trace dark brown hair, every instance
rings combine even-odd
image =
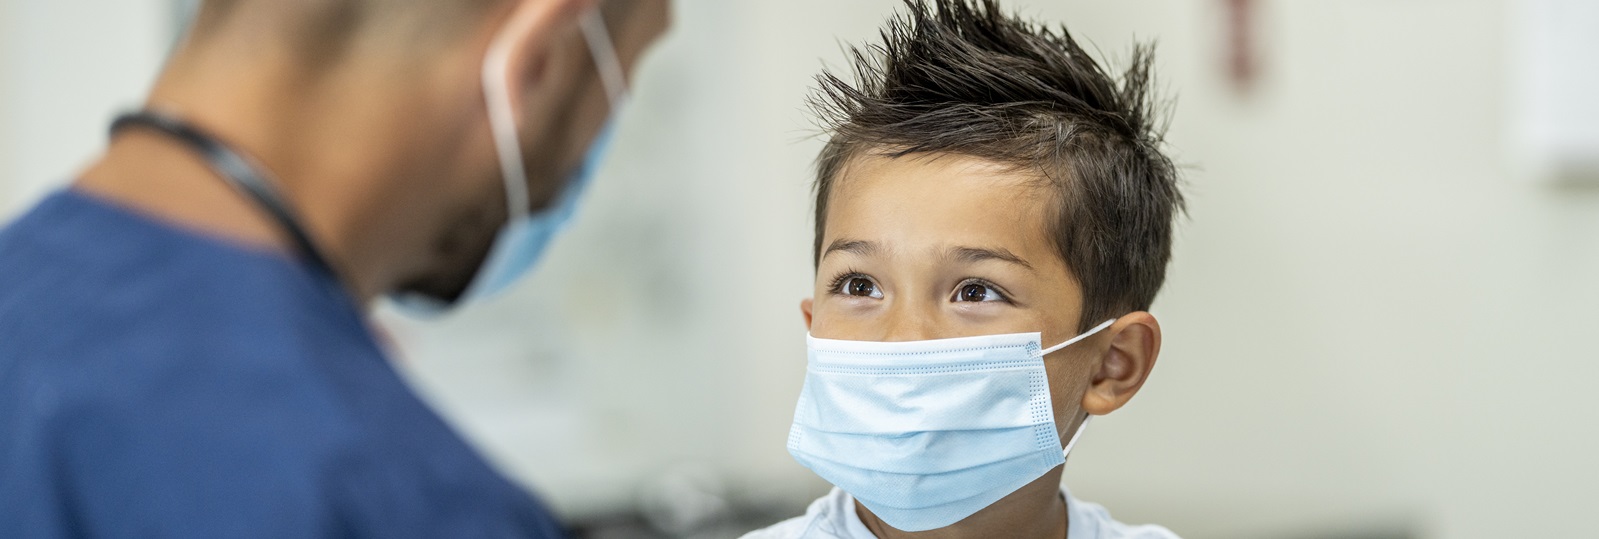
[[[815,258],[819,264],[829,195],[848,161],[869,152],[896,158],[916,154],[961,154],[1035,173],[1054,194],[1055,209],[1046,229],[1085,294],[1080,330],[1131,311],[1148,309],[1161,286],[1171,253],[1173,218],[1184,207],[1173,162],[1163,152],[1164,121],[1151,91],[1152,47],[1135,45],[1127,70],[1113,78],[1075,42],[1064,27],[1048,28],[1000,11],[995,0],[906,0],[907,10],[889,20],[881,35],[883,43],[851,50],[854,83],[824,71],[810,103],[830,138],[817,161]]]

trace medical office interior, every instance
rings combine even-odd
[[[1010,9],[1067,25],[1117,64],[1134,40],[1156,41],[1160,85],[1173,102],[1170,147],[1183,166],[1188,205],[1166,287],[1153,310],[1167,333],[1154,376],[1130,406],[1092,424],[1064,474],[1075,495],[1104,504],[1123,522],[1157,522],[1188,538],[1444,539],[1595,536],[1592,509],[1599,501],[1599,345],[1599,37],[1599,2],[1584,0],[1003,0]],[[784,443],[805,368],[805,332],[797,303],[812,290],[809,182],[820,140],[803,107],[815,73],[844,66],[844,44],[871,40],[897,0],[683,0],[674,4],[674,28],[642,65],[612,153],[570,233],[561,238],[535,276],[491,304],[436,322],[415,321],[383,310],[377,317],[396,342],[398,364],[421,392],[504,472],[538,492],[586,537],[726,537],[800,513],[829,487],[790,459]],[[8,220],[66,181],[99,148],[111,115],[135,106],[182,26],[188,6],[171,0],[0,0],[0,220]]]

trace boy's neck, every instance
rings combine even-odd
[[[1056,467],[1039,478],[974,514],[948,527],[920,532],[905,532],[889,526],[856,501],[856,512],[863,524],[879,539],[964,539],[1002,537],[1024,539],[1059,539],[1067,537],[1067,508],[1061,493],[1062,467]]]

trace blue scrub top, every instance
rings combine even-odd
[[[182,229],[69,189],[52,195],[0,233],[0,537],[559,537],[562,531],[544,506],[495,471],[411,391],[386,359],[357,308],[329,278],[280,253],[254,251]]]

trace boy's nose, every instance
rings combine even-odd
[[[907,303],[903,303],[894,306],[890,311],[883,329],[884,333],[878,340],[888,342],[897,342],[927,340],[940,338],[940,333],[936,324],[937,314],[931,307]]]

